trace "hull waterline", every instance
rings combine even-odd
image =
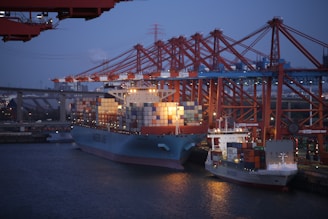
[[[205,134],[172,135],[146,135],[132,134],[116,133],[87,127],[75,126],[72,131],[72,135],[78,145],[82,150],[95,155],[119,162],[144,165],[166,167],[176,169],[183,169],[183,164],[189,157],[191,148],[193,147],[205,137]]]

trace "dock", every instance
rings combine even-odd
[[[312,163],[310,164],[299,164],[298,167],[298,173],[292,182],[291,181],[291,186],[294,188],[300,189],[305,191],[317,193],[324,195],[328,195],[328,166],[326,165],[322,165],[318,163]]]

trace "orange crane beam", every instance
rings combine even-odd
[[[68,0],[58,0],[54,1],[46,0],[34,0],[28,1],[14,0],[9,1],[0,1],[0,10],[5,11],[38,12],[58,12],[58,19],[73,18],[81,18],[90,19],[95,18],[101,15],[104,11],[108,11],[114,7],[116,3],[122,2],[127,0],[74,0],[66,1]]]
[[[32,0],[28,1],[14,0],[9,1],[0,1],[0,11],[2,12],[0,15],[0,35],[3,36],[3,40],[6,41],[12,40],[27,41],[34,37],[39,35],[41,31],[53,29],[52,19],[45,21],[42,19],[37,22],[32,21],[31,14],[33,12],[40,12],[40,17],[47,16],[48,12],[57,12],[57,18],[60,20],[68,18],[83,18],[87,20],[99,17],[103,12],[108,11],[114,7],[116,3],[127,1],[132,1],[130,0],[68,0],[58,0],[54,1],[46,0]],[[29,12],[31,17],[27,20],[22,20],[17,17],[11,17],[11,12]]]
[[[18,18],[9,20],[11,19],[0,18],[0,35],[3,36],[3,41],[15,40],[20,41],[25,41],[23,42],[30,40],[30,39],[39,35],[41,31],[47,30],[53,28],[52,23],[53,22],[37,23],[23,23],[18,20]]]

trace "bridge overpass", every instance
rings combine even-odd
[[[31,94],[42,96],[46,95],[44,94],[49,94],[57,96],[59,105],[59,122],[62,123],[66,123],[66,99],[69,97],[79,96],[102,97],[104,96],[104,93],[102,92],[80,91],[62,90],[43,89],[25,88],[4,87],[0,87],[0,92],[2,91],[8,93],[14,93],[16,96],[17,111],[16,114],[16,122],[20,123],[23,122],[23,103],[24,95]],[[38,124],[34,124],[33,126],[38,126]],[[49,123],[55,125],[57,125],[54,123]]]

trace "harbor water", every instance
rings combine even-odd
[[[98,218],[223,218],[231,218],[246,219],[259,218],[327,218],[327,211],[328,201],[327,196],[292,189],[287,192],[262,189],[233,184],[214,177],[209,173],[205,171],[203,165],[187,162],[183,171],[179,171],[163,168],[126,164],[117,163],[83,152],[77,148],[74,143],[32,143],[30,144],[0,144],[0,218],[81,218],[85,219]]]

